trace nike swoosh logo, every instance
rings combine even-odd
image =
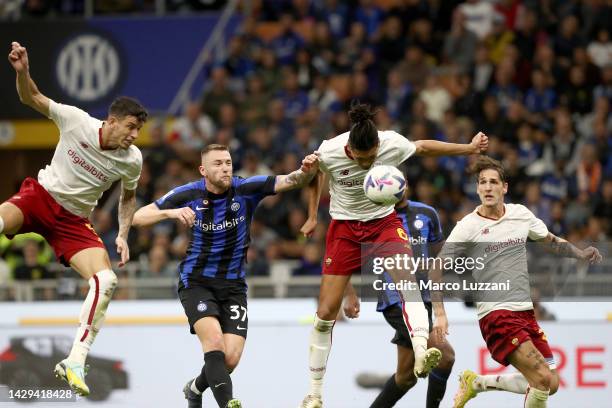
[[[205,207],[197,207],[196,205],[196,210],[199,211],[204,210],[207,208]]]
[[[243,328],[239,326],[237,326],[237,329],[240,330],[247,330],[247,328]]]
[[[227,384],[225,383],[221,383],[216,385],[215,384],[214,388],[217,388],[222,385]]]

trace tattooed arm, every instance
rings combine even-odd
[[[276,177],[275,186],[275,193],[282,192],[303,187],[309,183],[317,173],[318,169],[318,157],[316,152],[305,157],[302,162],[301,168],[286,175],[280,175]]]
[[[602,258],[597,248],[591,246],[583,250],[578,248],[568,241],[549,232],[547,236],[538,242],[545,242],[550,243],[552,250],[557,254],[564,257],[570,257],[588,261],[591,264],[600,262]]]
[[[119,232],[115,242],[117,246],[117,252],[121,257],[119,264],[120,267],[129,261],[129,249],[127,243],[128,235],[136,208],[136,190],[129,190],[123,189],[119,202],[118,212],[119,224]]]

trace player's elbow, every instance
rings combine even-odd
[[[132,224],[132,226],[137,227],[143,227],[147,225],[145,221],[146,217],[145,217],[143,209],[137,211],[136,212],[133,217]]]
[[[426,143],[423,142],[425,141],[420,140],[415,142],[415,147],[416,147],[415,151],[415,155],[424,156],[426,156],[430,154],[429,150],[427,147]]]

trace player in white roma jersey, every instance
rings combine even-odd
[[[51,245],[59,261],[75,270],[89,282],[90,288],[79,317],[80,324],[69,356],[56,365],[55,374],[69,383],[74,391],[82,395],[89,395],[89,389],[84,380],[84,368],[86,357],[102,323],[117,281],[104,246],[87,219],[103,193],[117,180],[122,180],[122,193],[119,203],[119,232],[115,242],[121,258],[120,267],[129,260],[128,233],[135,210],[135,191],[142,167],[142,157],[138,148],[132,144],[147,117],[147,111],[134,99],[123,97],[116,99],[109,108],[108,118],[103,122],[75,107],[56,103],[42,94],[30,77],[28,55],[25,47],[13,41],[8,58],[17,75],[16,84],[20,101],[53,120],[59,129],[60,136],[51,164],[39,171],[38,180],[27,178],[22,184],[19,192],[0,206],[0,232],[10,236],[20,233],[33,232],[41,234]]]
[[[329,179],[331,198],[330,212],[332,219],[326,238],[326,250],[318,305],[309,347],[310,391],[301,404],[302,408],[322,408],[321,390],[331,345],[332,331],[347,285],[352,291],[349,281],[353,273],[359,272],[362,262],[361,243],[391,244],[375,254],[378,256],[391,256],[397,254],[399,248],[411,255],[407,235],[392,205],[377,205],[367,198],[363,190],[363,180],[372,165],[386,165],[397,166],[414,154],[434,156],[445,155],[467,155],[479,153],[488,147],[488,138],[479,132],[469,144],[458,144],[429,140],[412,142],[394,131],[378,131],[373,121],[374,115],[368,105],[352,105],[349,115],[352,125],[350,131],[323,142],[318,151],[320,169]],[[403,318],[412,338],[414,374],[419,377],[425,377],[438,362],[441,356],[439,349],[426,349],[429,330],[428,314],[418,291],[411,291],[415,293],[403,293]],[[309,218],[302,230],[307,235],[314,231],[322,177],[317,177],[309,204]],[[395,389],[391,398],[397,401],[408,390],[395,384]]]
[[[558,255],[575,257],[592,263],[602,260],[598,250],[592,247],[581,250],[549,232],[545,224],[523,205],[515,204],[504,204],[504,197],[508,189],[504,170],[500,162],[483,155],[474,165],[474,172],[478,177],[477,191],[482,204],[459,222],[449,236],[439,256],[444,258],[463,256],[474,260],[481,259],[482,266],[473,269],[473,277],[477,283],[490,283],[490,287],[504,288],[499,292],[476,292],[479,323],[482,335],[494,360],[504,365],[513,365],[520,373],[497,375],[479,375],[467,369],[460,375],[460,387],[455,397],[454,407],[461,408],[480,392],[498,390],[525,394],[525,408],[545,408],[549,394],[555,394],[559,385],[559,379],[552,353],[544,333],[536,321],[530,296],[526,243],[528,239],[549,243]],[[432,293],[436,320],[432,335],[444,337],[448,326],[440,292]],[[441,278],[440,269],[435,269],[430,272],[432,280],[437,281]],[[510,281],[510,288],[499,285]]]

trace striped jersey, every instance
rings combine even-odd
[[[231,187],[221,195],[207,191],[204,179],[175,188],[159,199],[155,203],[159,209],[172,209],[189,207],[197,214],[192,230],[192,236],[186,256],[179,266],[180,281],[188,288],[190,278],[204,277],[234,280],[243,279],[245,275],[244,262],[250,242],[250,225],[255,208],[265,196],[274,194],[275,176],[256,176],[248,178],[233,177]]]
[[[430,256],[434,256],[437,254],[430,254],[432,244],[443,241],[443,235],[438,214],[434,208],[420,202],[408,200],[406,207],[397,210],[397,213],[401,220],[411,245],[414,257],[419,257],[426,258]],[[377,311],[382,311],[388,307],[401,303],[401,299],[398,292],[393,290],[380,291],[377,307]],[[431,297],[428,289],[420,291],[425,302],[431,302]],[[428,271],[417,271],[416,276],[418,280],[426,280]]]

